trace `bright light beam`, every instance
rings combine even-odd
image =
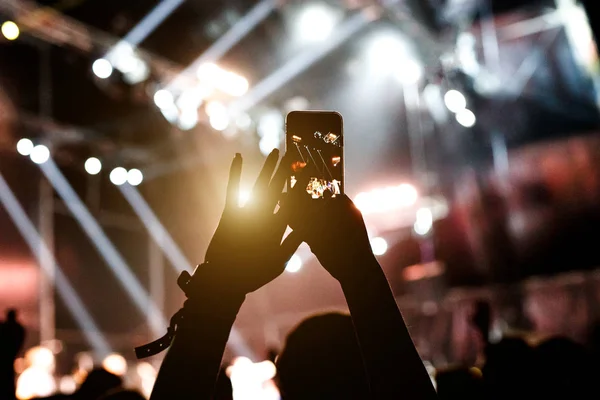
[[[155,241],[162,249],[169,261],[178,273],[185,271],[192,272],[193,268],[182,252],[147,203],[136,189],[129,184],[118,186],[121,192],[133,209]]]
[[[232,115],[248,110],[304,71],[348,39],[354,34],[367,25],[373,20],[363,12],[353,16],[344,22],[332,35],[331,39],[317,46],[309,48],[288,62],[257,84],[247,94],[237,101],[233,103],[231,107]]]
[[[82,301],[73,288],[44,241],[14,195],[14,194],[0,173],[0,202],[1,202],[42,268],[49,265],[41,260],[50,260],[54,267],[55,282],[58,294],[87,339],[97,355],[102,358],[110,354],[112,350],[104,337],[85,307]],[[50,273],[46,269],[42,273]]]
[[[101,255],[142,314],[149,315],[149,322],[153,335],[162,335],[168,325],[160,310],[144,289],[123,258],[108,238],[98,223],[75,192],[51,158],[48,162],[40,165],[41,170],[51,183],[85,232]]]
[[[167,85],[167,89],[173,89],[187,76],[195,76],[198,67],[209,62],[215,62],[250,32],[259,24],[266,19],[277,6],[278,1],[274,0],[263,0],[255,6],[223,35],[215,42],[183,71]]]
[[[155,241],[161,248],[169,261],[178,273],[185,271],[192,272],[193,268],[171,236],[136,188],[130,185],[126,184],[118,187],[123,195]],[[256,358],[239,333],[233,327],[230,338],[230,345],[236,354],[254,359]]]
[[[133,47],[136,47],[155,30],[158,25],[159,25],[177,9],[182,4],[184,0],[163,0],[150,11],[133,29],[126,34],[126,36],[115,45],[111,49],[104,58],[110,60],[113,55],[114,50],[118,48],[120,44],[127,44]]]

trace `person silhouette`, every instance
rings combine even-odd
[[[5,321],[0,324],[0,399],[14,399],[16,390],[14,363],[16,358],[23,346],[25,339],[25,328],[18,322],[17,315],[17,310],[13,309],[8,309]]]
[[[285,347],[277,359],[277,382],[283,400],[308,399],[330,399],[334,398],[353,399],[369,399],[369,383],[351,317],[340,313],[327,313],[310,317],[301,322],[287,337]]]

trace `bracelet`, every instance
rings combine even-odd
[[[169,326],[165,335],[158,339],[142,346],[134,348],[137,359],[143,359],[158,354],[168,348],[171,344],[176,334],[177,330],[184,318],[185,302],[183,307],[180,309],[171,317]],[[192,276],[187,271],[183,271],[180,275],[177,281],[178,285],[189,299],[188,286],[192,278]],[[196,269],[200,268],[203,264],[196,267]]]

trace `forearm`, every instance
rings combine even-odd
[[[363,260],[366,273],[360,278],[341,284],[343,289],[353,321],[370,381],[373,396],[377,399],[432,399],[437,397],[429,376],[416,350],[384,274],[374,257]]]
[[[187,312],[170,349],[162,364],[150,400],[177,399],[210,399],[212,395],[220,367],[224,350],[239,307],[228,307],[226,311],[214,305],[218,303],[216,299],[214,303],[209,303],[201,309],[192,309]]]

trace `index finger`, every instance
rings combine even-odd
[[[230,170],[227,191],[225,206],[225,210],[233,209],[239,206],[239,192],[241,176],[242,166],[242,157],[240,153],[236,153],[231,165]]]

